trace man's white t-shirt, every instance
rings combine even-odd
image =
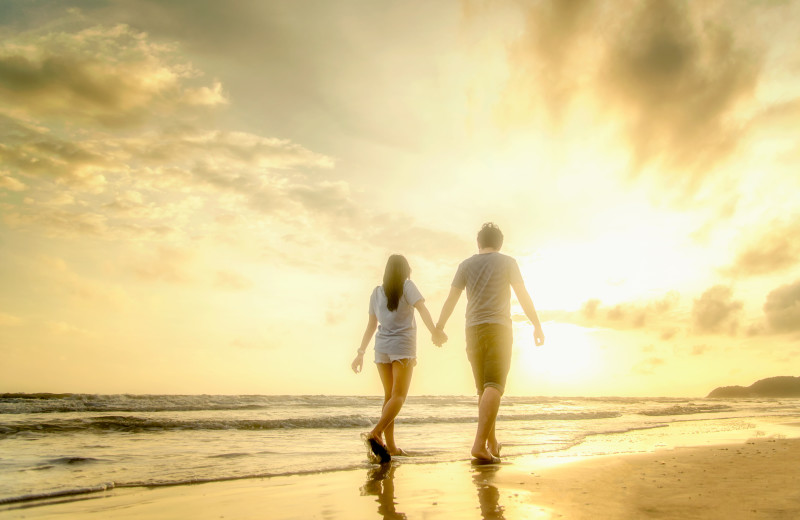
[[[410,357],[416,357],[416,326],[414,312],[416,303],[424,300],[416,285],[408,278],[404,283],[403,294],[399,300],[397,310],[389,311],[387,307],[387,298],[382,286],[377,286],[373,291],[370,299],[369,314],[376,316],[379,324],[375,342],[375,352],[396,355],[406,355]]]
[[[511,327],[510,302],[510,286],[522,283],[522,277],[516,259],[495,251],[490,253],[476,254],[465,260],[459,266],[451,286],[460,290],[466,288],[467,294],[466,321],[466,327],[487,323],[496,323]]]

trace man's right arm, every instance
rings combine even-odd
[[[446,323],[453,311],[460,297],[462,290],[456,287],[451,287],[450,292],[442,308],[436,327],[439,330],[443,330]]]

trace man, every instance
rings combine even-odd
[[[494,223],[485,223],[477,235],[478,253],[463,261],[459,266],[448,297],[443,306],[437,325],[437,330],[443,330],[458,301],[463,290],[467,289],[466,331],[467,353],[472,369],[479,397],[479,411],[477,432],[471,452],[472,456],[480,461],[499,462],[500,445],[495,437],[495,423],[511,362],[512,330],[510,311],[510,292],[509,287],[513,288],[525,314],[534,326],[534,339],[537,346],[544,345],[544,334],[531,298],[525,287],[519,268],[514,258],[499,253],[503,243],[503,233]]]

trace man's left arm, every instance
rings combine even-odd
[[[532,300],[523,282],[521,280],[511,284],[517,298],[525,314],[534,326],[534,335],[535,343],[538,347],[544,344],[544,334],[535,308]]]

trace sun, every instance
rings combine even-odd
[[[515,348],[518,357],[515,361],[515,369],[523,372],[522,377],[526,382],[526,386],[540,388],[544,386],[560,390],[580,391],[580,393],[591,393],[591,382],[603,373],[604,367],[598,346],[593,334],[594,330],[571,324],[548,322],[543,325],[546,338],[545,344],[540,347],[534,345],[532,329],[529,325],[521,325],[515,333]]]

